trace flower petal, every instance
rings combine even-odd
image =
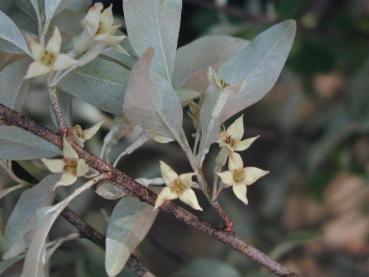
[[[252,145],[255,140],[259,138],[259,136],[257,136],[247,139],[241,141],[237,143],[236,144],[234,147],[235,151],[243,151],[247,149]]]
[[[195,174],[196,173],[186,173],[184,174],[180,174],[179,177],[180,181],[189,188],[192,187],[193,181],[192,183],[192,179]]]
[[[77,62],[77,61],[73,59],[73,58],[66,54],[59,54],[56,58],[54,65],[53,63],[53,68],[55,71],[62,70],[66,69],[76,64]]]
[[[62,173],[63,171],[64,165],[64,161],[61,159],[41,159],[42,161],[49,170],[54,173]]]
[[[187,189],[180,197],[179,195],[179,199],[183,202],[190,206],[194,209],[196,210],[203,211],[203,210],[199,204],[195,193],[192,189]]]
[[[27,35],[26,36],[27,42],[30,49],[31,50],[32,58],[37,61],[37,60],[41,59],[42,55],[44,54],[44,50],[42,46],[34,40],[31,36]]]
[[[219,89],[223,88],[222,87],[221,81],[220,80],[217,74],[214,69],[210,66],[209,66],[208,70],[208,74],[207,76],[210,84],[211,84]]]
[[[109,6],[109,7],[104,10],[101,14],[100,18],[100,22],[104,27],[105,30],[110,30],[112,28],[114,21],[114,19],[112,9],[112,5]]]
[[[77,181],[78,177],[67,173],[63,173],[65,174],[62,174],[61,179],[55,184],[54,189],[54,191],[57,187],[62,186],[67,186],[71,185]]]
[[[245,181],[246,185],[250,185],[254,183],[259,179],[264,176],[268,174],[270,172],[254,167],[247,167],[243,170],[245,170],[245,177],[246,175]]]
[[[100,20],[101,12],[103,8],[103,4],[101,3],[95,3],[89,10],[87,14],[82,22],[83,27],[85,28],[90,35],[90,36],[94,36],[96,33],[98,29]]]
[[[172,186],[172,185],[178,178],[178,177],[177,173],[168,166],[165,162],[161,161],[160,162],[160,166],[161,174],[167,186]]]
[[[51,67],[45,65],[39,62],[32,62],[29,67],[26,75],[25,78],[26,79],[32,78],[44,75],[48,73],[52,70]]]
[[[155,210],[160,207],[160,206],[164,204],[165,201],[169,200],[173,200],[177,198],[178,198],[176,194],[174,192],[173,193],[169,187],[164,187],[157,197],[155,204],[154,210]]]
[[[71,159],[78,159],[79,157],[75,150],[72,147],[68,141],[64,138],[63,141],[63,152],[64,158]]]
[[[241,140],[244,134],[244,130],[243,115],[241,115],[235,122],[230,125],[226,131],[227,134],[237,141]]]
[[[56,28],[55,26],[54,31],[46,47],[46,50],[50,52],[55,54],[59,54],[60,52],[62,41],[61,35],[59,30],[57,26]]]
[[[241,156],[237,153],[234,152],[230,153],[228,166],[229,170],[233,171],[239,169],[243,168],[243,162]]]
[[[247,193],[247,186],[243,185],[237,185],[232,187],[233,191],[237,198],[247,205],[248,204],[248,200],[246,195]]]
[[[216,174],[221,178],[221,180],[225,185],[230,186],[234,185],[233,175],[231,171],[227,171],[223,172],[220,172]]]
[[[82,159],[78,159],[77,166],[77,176],[80,177],[84,176],[85,175],[89,172],[90,168],[89,167],[85,161],[85,160]]]
[[[96,124],[95,125],[88,129],[86,129],[82,132],[84,132],[84,139],[87,140],[91,139],[98,131],[101,127],[101,126],[103,123],[104,122],[100,122]]]

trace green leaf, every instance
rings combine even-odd
[[[27,59],[22,59],[6,66],[0,73],[0,85],[1,83],[0,92],[0,103],[10,108],[20,111],[23,106],[28,89],[28,82],[24,80],[30,61]]]
[[[17,53],[22,52],[28,53],[28,47],[26,42],[21,32],[15,24],[6,14],[1,11],[0,12],[0,50],[7,52]]]
[[[0,126],[0,158],[8,160],[29,160],[55,156],[62,154],[59,148],[45,140],[31,133],[17,127],[13,126]]]
[[[122,112],[123,99],[129,72],[129,71],[113,62],[108,61],[101,58],[98,58],[83,67],[75,70],[69,74],[58,83],[58,87],[64,91],[94,106],[110,113],[119,114]]]
[[[205,91],[209,84],[207,73],[209,66],[216,68],[221,64],[232,58],[247,46],[248,42],[242,39],[235,38],[228,36],[220,36],[205,36],[195,40],[192,42],[178,49],[173,76],[173,83],[176,88],[184,87],[199,91]]]
[[[201,277],[205,276],[220,277],[241,277],[241,275],[232,267],[224,262],[211,259],[198,259],[183,268],[172,277]]]
[[[14,257],[25,251],[30,242],[28,234],[30,232],[34,229],[36,222],[36,211],[40,208],[50,205],[54,201],[55,193],[53,187],[59,178],[59,175],[50,175],[42,180],[40,183],[22,193],[17,203],[10,216],[5,229],[4,238],[4,242],[6,253],[2,256],[7,259]]]
[[[237,84],[244,80],[246,85],[244,90],[235,95],[228,100],[222,112],[221,121],[223,122],[240,111],[257,102],[265,96],[275,84],[285,63],[293,43],[296,31],[296,24],[294,20],[287,20],[273,26],[260,34],[254,39],[250,43],[246,48],[230,60],[220,67],[218,74],[219,78],[230,84]]]
[[[121,272],[130,256],[149,231],[157,215],[152,206],[150,206],[132,197],[126,197],[121,199],[115,207],[109,220],[107,230],[105,264],[106,270],[109,276],[116,276]]]
[[[167,142],[173,140],[179,140],[182,128],[183,113],[181,103],[172,86],[163,76],[151,71],[150,67],[154,53],[154,48],[149,48],[143,55],[133,68],[129,79],[123,109],[124,112],[130,120],[144,129],[148,136],[160,142]]]
[[[155,56],[153,62],[153,70],[162,75],[171,81],[174,66],[180,25],[181,16],[182,0],[176,0],[167,1],[159,0],[124,0],[123,5],[126,25],[129,38],[131,44],[138,56],[141,56],[147,48],[152,47],[155,49]]]

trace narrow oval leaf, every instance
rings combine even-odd
[[[130,197],[122,198],[115,207],[109,220],[107,230],[105,264],[106,270],[109,276],[116,276],[121,272],[130,256],[147,234],[156,218],[158,212],[153,210],[153,207],[134,198]]]
[[[256,38],[252,40],[248,46],[233,58],[220,67],[218,74],[221,79],[230,84],[237,84],[244,81],[246,85],[244,90],[236,95],[229,99],[222,113],[222,121],[226,120],[233,115],[253,104],[257,102],[266,95],[275,84],[286,61],[294,40],[296,31],[296,24],[294,20],[287,20],[273,26],[260,34]]]
[[[66,198],[62,201],[55,205],[50,207],[44,207],[37,210],[37,216],[36,220],[37,224],[34,228],[31,241],[27,252],[21,277],[46,277],[45,270],[47,261],[46,244],[47,237],[50,230],[54,223],[61,213],[69,204],[72,200],[85,191],[91,188],[96,183],[89,181],[75,190]]]
[[[153,67],[154,71],[164,76],[171,81],[174,65],[181,17],[182,1],[178,0],[123,0],[123,5],[126,25],[129,38],[131,44],[138,56],[141,56],[147,48],[152,47],[155,49],[155,56],[153,60]]]
[[[122,107],[125,89],[128,77],[129,71],[116,63],[105,60],[101,58],[98,58],[81,68],[76,69],[65,77],[58,83],[58,87],[64,91],[86,102],[107,112],[118,114],[122,113]]]
[[[22,59],[6,66],[0,73],[0,103],[10,108],[15,110],[20,111],[24,103],[25,99],[28,89],[28,82],[24,78],[28,68],[29,63],[30,63],[29,59]]]
[[[8,160],[29,160],[55,156],[61,154],[60,149],[47,141],[24,130],[14,126],[0,126],[0,158]]]
[[[44,26],[46,26],[48,27],[55,15],[60,5],[63,0],[44,0],[44,7],[45,21]]]
[[[0,50],[7,52],[17,53],[22,52],[28,53],[28,47],[24,37],[21,32],[12,20],[4,13],[0,9]]]
[[[195,40],[192,42],[178,49],[173,76],[173,83],[175,88],[184,87],[199,91],[205,91],[209,84],[207,73],[209,66],[216,68],[221,64],[236,56],[241,50],[247,46],[248,41],[241,39],[228,36],[217,36],[205,36]]]
[[[40,183],[22,193],[8,220],[4,234],[4,243],[6,251],[2,258],[8,259],[16,256],[25,251],[30,242],[29,232],[32,231],[36,224],[36,211],[42,207],[49,206],[54,201],[55,193],[53,187],[60,177],[59,175],[50,175],[42,180]]]
[[[142,56],[133,68],[129,79],[123,109],[124,112],[130,120],[144,129],[148,136],[158,141],[167,142],[171,140],[179,140],[182,128],[183,113],[181,103],[172,86],[164,77],[150,70],[151,63],[154,53],[154,49],[150,47]]]

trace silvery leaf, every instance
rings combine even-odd
[[[171,81],[174,65],[179,31],[180,25],[182,2],[181,0],[123,0],[123,5],[127,29],[129,40],[137,55],[141,56],[147,48],[152,47],[155,49],[155,56],[153,60],[153,69],[164,76]]]
[[[0,73],[0,103],[10,108],[20,111],[24,103],[27,91],[28,91],[28,82],[23,79],[27,71],[30,61],[27,59],[23,59],[12,63],[6,66]]]
[[[2,190],[0,190],[0,200],[12,192],[22,188],[26,186],[25,184],[18,184]]]
[[[47,141],[31,133],[17,127],[13,126],[0,126],[0,158],[8,160],[29,160],[55,156],[62,154],[59,148]]]
[[[186,88],[182,89],[177,89],[176,92],[181,103],[183,104],[187,104],[189,101],[200,97],[201,93],[200,92],[189,89],[185,89]]]
[[[228,100],[234,95],[234,91],[227,89],[219,90],[211,85],[207,91],[205,95],[204,101],[201,108],[200,115],[200,119],[201,137],[197,159],[200,164],[202,164],[206,154],[208,153],[211,144],[217,141],[221,125],[221,113]]]
[[[130,75],[127,87],[123,110],[129,119],[136,124],[142,127],[148,136],[160,142],[167,142],[171,140],[179,140],[182,128],[183,113],[181,104],[178,97],[169,81],[162,76],[150,70],[150,67],[154,53],[154,49],[150,47],[142,56],[133,68]]]
[[[45,21],[44,26],[48,27],[50,24],[50,23],[56,14],[57,11],[60,5],[63,0],[43,0],[44,2],[44,7]],[[36,1],[38,0],[34,0]]]
[[[257,102],[266,95],[274,85],[278,78],[287,58],[293,43],[296,31],[296,24],[294,20],[287,20],[273,26],[260,34],[256,38],[252,40],[248,46],[233,58],[221,66],[218,72],[219,78],[230,84],[237,84],[243,81],[245,82],[245,89],[228,100],[222,112],[222,122],[226,120],[236,113]]]
[[[205,91],[209,84],[207,77],[207,73],[209,66],[216,68],[221,64],[227,61],[236,55],[244,48],[247,46],[248,42],[242,39],[218,35],[220,36],[205,36],[195,40],[192,42],[178,49],[173,76],[173,83],[176,88],[184,87],[199,91]]]
[[[62,201],[55,205],[50,207],[44,207],[37,210],[37,225],[34,229],[32,235],[33,235],[27,252],[21,277],[27,277],[31,276],[38,277],[46,277],[45,270],[47,261],[46,244],[47,237],[50,230],[56,220],[62,212],[69,204],[72,200],[85,191],[91,188],[95,183],[90,181],[74,190],[75,191]]]
[[[119,274],[124,267],[130,256],[136,248],[146,236],[156,218],[157,214],[151,206],[136,199],[131,197],[122,198],[115,207],[109,220],[107,229],[106,248],[105,267],[109,276],[115,276]]]
[[[6,14],[1,11],[0,12],[0,50],[7,52],[18,53],[23,52],[28,53],[28,47],[26,42],[21,32],[15,24]]]
[[[223,122],[233,115],[258,101],[270,90],[277,80],[280,73],[284,65],[293,42],[296,30],[296,25],[294,20],[288,20],[273,26],[259,35],[234,57],[219,67],[218,78],[231,85],[222,90],[215,91],[213,85],[209,85],[200,113],[201,138],[198,156],[198,161],[201,165],[211,144],[217,141],[222,122]]]
[[[129,71],[121,66],[101,58],[97,58],[85,66],[77,69],[73,71],[65,77],[58,83],[58,87],[64,91],[96,107],[108,112],[116,114],[120,114],[122,110],[123,99]]]
[[[42,180],[40,183],[22,193],[8,220],[5,230],[4,237],[4,242],[6,253],[2,256],[7,259],[14,257],[25,251],[30,242],[30,233],[36,225],[36,211],[40,208],[50,205],[54,201],[55,193],[53,187],[60,177],[59,175],[50,175]]]
[[[99,184],[95,192],[104,199],[111,200],[119,199],[125,196],[126,194],[124,191],[114,184],[109,182],[104,182],[106,183]]]

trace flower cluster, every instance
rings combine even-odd
[[[233,191],[237,198],[241,200],[243,203],[248,204],[247,195],[247,186],[252,184],[270,172],[254,167],[244,167],[241,156],[236,152],[243,151],[249,148],[254,141],[258,138],[258,136],[251,138],[242,140],[244,133],[243,116],[241,116],[225,130],[220,133],[218,142],[220,147],[225,148],[228,152],[229,157],[228,166],[228,171],[217,173],[226,187],[232,187]]]
[[[80,66],[85,64],[98,55],[108,46],[116,47],[121,51],[126,51],[118,44],[127,36],[114,34],[119,30],[119,25],[114,25],[114,19],[112,11],[112,5],[104,10],[102,3],[95,3],[89,10],[82,23],[83,30],[79,35],[72,39],[73,50],[72,48],[68,54],[61,54],[62,38],[58,27],[55,27],[54,31],[46,46],[35,41],[32,37],[28,36],[28,43],[30,50],[31,56],[34,61],[29,67],[25,78],[32,78],[45,75],[54,72],[65,70],[77,64]],[[84,53],[88,57],[79,56]]]

